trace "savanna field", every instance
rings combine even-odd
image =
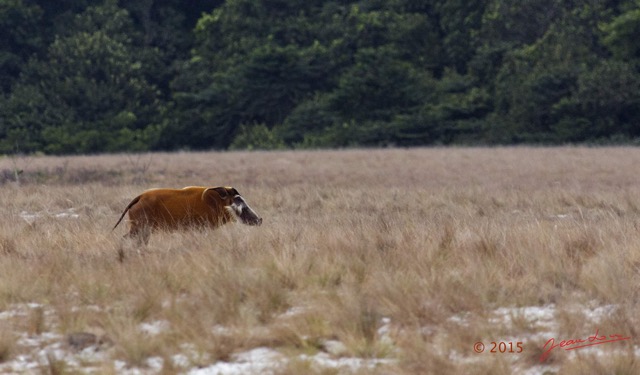
[[[638,296],[640,277],[640,148],[536,148],[512,148],[455,148],[258,152],[196,152],[68,157],[2,157],[0,166],[0,373],[208,374],[639,374],[640,305]],[[233,223],[214,230],[154,233],[145,248],[123,240],[128,224],[111,229],[130,200],[146,189],[160,187],[180,188],[193,185],[234,186],[264,221],[259,228]]]

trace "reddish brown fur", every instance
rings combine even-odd
[[[234,188],[228,187],[221,188],[197,187],[186,187],[182,189],[154,189],[146,191],[131,201],[122,214],[114,228],[118,225],[128,210],[130,221],[130,230],[128,236],[148,243],[151,231],[156,229],[173,230],[182,229],[190,227],[207,227],[216,228],[228,222],[235,221],[235,216],[224,207],[231,204],[234,196],[238,194]]]

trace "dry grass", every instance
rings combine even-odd
[[[28,302],[40,306],[12,319],[14,335],[37,336],[49,331],[62,335],[85,331],[106,337],[105,357],[99,368],[113,373],[113,360],[122,360],[130,367],[146,367],[150,357],[164,358],[163,373],[180,372],[170,359],[182,352],[194,367],[233,359],[233,354],[263,346],[275,348],[293,360],[278,368],[281,373],[337,373],[337,369],[320,368],[298,357],[327,351],[325,341],[340,341],[345,348],[330,356],[391,359],[377,367],[352,370],[356,373],[457,373],[500,374],[537,366],[542,344],[549,338],[566,339],[587,337],[595,331],[629,335],[635,339],[601,347],[616,354],[603,359],[600,352],[582,351],[579,358],[560,351],[549,358],[548,370],[574,373],[615,368],[620,373],[636,373],[638,365],[632,358],[640,313],[637,285],[640,281],[640,186],[637,175],[639,148],[439,148],[434,149],[229,153],[191,153],[0,159],[0,312]],[[180,187],[191,185],[232,185],[265,220],[259,228],[231,224],[215,231],[153,234],[148,248],[139,251],[120,241],[125,229],[110,231],[122,210],[133,196],[150,187]],[[512,314],[509,324],[492,316],[498,307],[555,306],[554,326],[545,328],[525,316]],[[491,341],[524,341],[524,353],[473,353],[473,343],[481,341],[489,348]],[[15,339],[0,338],[0,365],[22,349]],[[70,367],[58,358],[49,357],[42,371],[65,372]],[[584,314],[598,306],[611,306],[611,315],[591,319]],[[160,327],[155,333],[141,328],[146,324]],[[14,169],[24,170],[17,179]]]

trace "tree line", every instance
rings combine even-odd
[[[186,149],[250,149],[471,144],[631,143],[640,138],[640,0],[375,0],[365,1],[273,0],[204,0],[189,2],[174,0],[0,0],[0,153],[32,153],[63,154]]]

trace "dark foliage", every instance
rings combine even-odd
[[[55,2],[35,0],[7,0],[0,3],[0,153],[37,152],[60,154],[189,149],[341,147],[362,146],[415,146],[439,144],[573,143],[634,142],[640,137],[640,55],[637,38],[640,27],[640,8],[635,0],[562,1],[558,0],[435,0],[421,1],[216,0],[189,2],[174,0],[67,0]]]

